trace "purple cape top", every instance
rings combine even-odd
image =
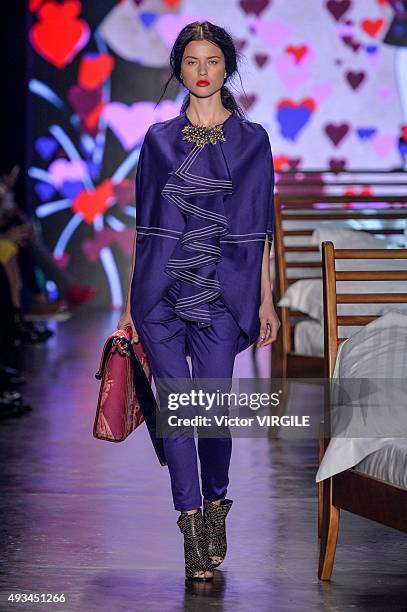
[[[267,132],[261,125],[241,118],[233,114],[223,123],[224,142],[220,141],[200,147],[183,139],[182,128],[190,123],[184,112],[175,118],[154,124],[148,130],[141,149],[136,178],[136,262],[131,287],[131,312],[136,328],[141,328],[145,317],[172,286],[177,289],[175,309],[180,317],[197,322],[199,326],[211,325],[208,303],[221,296],[242,330],[237,350],[238,354],[258,339],[260,328],[259,312],[261,293],[261,269],[265,237],[272,243],[274,202],[274,174],[271,148]]]

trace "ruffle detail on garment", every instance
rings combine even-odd
[[[233,192],[233,186],[219,140],[216,144],[208,144],[202,147],[192,146],[179,167],[171,173],[162,193],[167,200],[178,207],[186,222],[184,230],[178,241],[174,250],[165,267],[165,272],[180,282],[176,283],[178,291],[174,308],[179,317],[198,322],[201,327],[211,325],[209,303],[222,295],[217,273],[217,264],[222,260],[220,238],[230,232],[224,206],[224,199],[226,195]]]

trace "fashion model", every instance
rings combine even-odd
[[[231,382],[236,355],[256,341],[258,347],[267,346],[275,340],[280,324],[274,308],[269,273],[269,250],[272,239],[274,174],[271,149],[267,132],[260,124],[248,121],[225,83],[237,72],[238,54],[230,34],[220,27],[206,21],[187,24],[178,35],[171,52],[172,75],[189,90],[177,117],[151,125],[141,149],[136,178],[136,234],[130,283],[126,306],[117,327],[132,325],[133,342],[141,341],[147,354],[155,381],[163,378],[201,380],[216,378]],[[224,560],[227,548],[225,520],[233,502],[226,497],[232,441],[229,429],[218,427],[216,437],[208,437],[203,429],[197,428],[202,494],[200,487],[195,439],[182,426],[163,440],[170,476],[174,507],[180,513],[177,523],[184,536],[185,567],[186,579],[211,581],[214,569]],[[187,357],[191,358],[192,370],[190,374]]]

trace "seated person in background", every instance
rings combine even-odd
[[[21,393],[16,389],[25,382],[25,377],[16,369],[9,365],[16,359],[16,352],[13,348],[13,344],[16,337],[16,327],[14,324],[14,313],[13,301],[10,289],[9,275],[6,271],[4,263],[7,265],[16,254],[15,250],[12,245],[0,241],[0,259],[3,263],[0,264],[0,293],[1,297],[0,302],[0,420],[10,417],[14,417],[19,416],[32,409],[25,403]],[[14,278],[15,270],[13,270],[13,264],[9,266],[10,278]]]
[[[32,323],[24,320],[21,304],[21,297],[22,281],[18,259],[19,247],[17,243],[0,237],[0,266],[2,273],[1,302],[2,306],[2,320],[1,322],[4,327],[3,332],[10,343],[19,343],[23,342],[34,343],[43,342],[53,335],[52,330],[36,328]],[[17,230],[20,228],[13,228]]]
[[[0,239],[7,240],[20,247],[18,256],[23,283],[34,293],[34,301],[28,314],[49,315],[49,318],[58,318],[58,314],[72,307],[83,304],[92,298],[96,292],[96,288],[80,285],[71,274],[59,268],[52,256],[38,240],[33,226],[29,218],[16,203],[13,190],[19,174],[19,169],[16,165],[10,173],[1,175],[0,180]],[[38,285],[34,269],[35,265],[39,267],[47,279],[53,280],[56,284],[62,299],[58,303],[49,302],[47,296]]]

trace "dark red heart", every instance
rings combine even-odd
[[[247,110],[249,110],[254,103],[256,102],[257,98],[258,97],[254,94],[250,94],[246,96],[240,95],[239,100],[242,105]]]
[[[338,22],[344,14],[350,9],[351,5],[350,0],[329,0],[326,4],[328,10],[332,15]]]
[[[269,4],[271,0],[240,0],[240,5],[243,11],[247,14],[254,13],[257,17],[266,9]]]
[[[100,89],[88,90],[78,85],[74,85],[68,89],[68,100],[79,116],[81,120],[85,121],[88,116],[102,101],[102,90]]]
[[[357,90],[365,78],[365,74],[363,71],[357,72],[352,71],[348,71],[346,74],[346,78],[353,90]]]
[[[348,162],[344,159],[331,159],[327,162],[329,163],[329,167],[332,172],[338,173],[344,171],[346,168],[346,163]]]
[[[247,44],[247,40],[243,39],[235,39],[234,42],[235,45],[238,50],[238,51],[242,51],[243,49]]]
[[[343,42],[355,52],[358,52],[361,47],[361,44],[356,41],[350,36],[343,36],[342,38]]]
[[[258,67],[261,68],[264,66],[267,61],[268,61],[269,57],[267,54],[258,53],[253,57],[255,57],[255,61]]]
[[[338,145],[348,133],[350,128],[349,124],[345,123],[339,124],[328,123],[325,127],[325,132],[335,146],[339,146]]]

